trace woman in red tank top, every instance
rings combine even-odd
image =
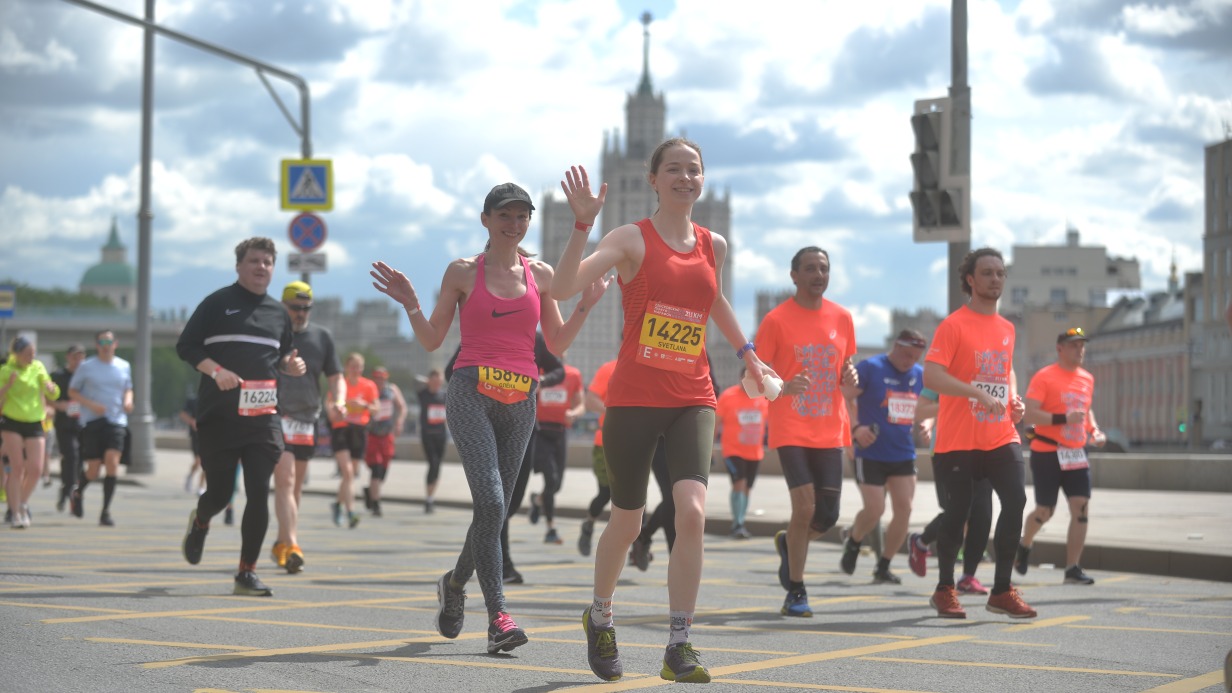
[[[592,255],[582,258],[589,230],[602,207],[606,194],[606,183],[594,195],[585,170],[579,166],[568,171],[562,186],[576,219],[575,229],[557,266],[551,294],[561,301],[615,268],[618,274],[624,311],[624,332],[615,370],[609,386],[603,438],[612,492],[612,515],[595,552],[595,599],[584,618],[591,669],[603,680],[615,680],[624,673],[616,647],[611,611],[612,597],[629,548],[640,531],[651,460],[660,436],[667,447],[677,530],[668,577],[671,632],[660,675],[667,680],[707,683],[709,676],[688,640],[702,569],[705,495],[713,440],[715,396],[707,365],[705,332],[711,319],[756,381],[771,370],[760,361],[746,339],[721,288],[721,270],[727,249],[726,240],[691,222],[692,207],[701,194],[705,175],[699,146],[678,137],[664,142],[652,153],[647,181],[656,193],[660,206],[650,218],[615,228],[602,237]]]
[[[526,234],[534,207],[526,191],[508,182],[493,188],[486,198],[480,219],[490,236],[484,253],[454,260],[445,271],[437,303],[430,318],[421,310],[418,297],[407,276],[382,262],[373,263],[374,286],[404,306],[417,339],[429,353],[440,347],[456,315],[460,312],[461,348],[446,397],[446,419],[469,482],[473,507],[472,523],[455,567],[438,580],[437,630],[443,637],[457,638],[463,626],[466,582],[477,573],[488,615],[488,652],[509,651],[529,641],[506,611],[503,590],[500,533],[535,420],[535,396],[539,373],[534,358],[536,322],[540,324],[545,341],[552,353],[563,354],[606,287],[606,279],[591,282],[568,321],[563,321],[556,302],[549,293],[554,273],[548,264],[529,259],[518,245]]]

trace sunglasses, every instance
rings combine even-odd
[[[312,310],[313,305],[289,305],[288,309],[295,312],[307,312]]]
[[[1082,327],[1078,327],[1068,329],[1065,333],[1066,337],[1071,337],[1075,336],[1084,337],[1086,336]]]
[[[900,339],[895,342],[898,344],[904,346],[919,348],[927,348],[926,340],[910,338],[912,339]]]
[[[115,339],[99,339],[96,343],[100,346],[110,346],[115,343]]]

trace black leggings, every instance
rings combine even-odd
[[[439,478],[441,463],[446,445],[446,437],[445,433],[422,433],[421,441],[428,467],[425,482],[429,485],[436,483]]]
[[[541,500],[544,517],[547,522],[554,522],[555,498],[561,487],[567,459],[567,432],[561,424],[541,423],[536,434],[535,451],[534,457],[536,470],[544,475],[544,488]]]
[[[241,546],[240,559],[242,563],[255,564],[259,558],[269,522],[268,502],[271,476],[282,452],[282,447],[272,442],[246,444],[240,447],[202,453],[202,467],[206,476],[206,491],[199,497],[197,509],[198,522],[208,524],[209,520],[227,507],[234,494],[237,478],[237,465],[242,465],[247,500],[241,524]]]
[[[988,544],[992,520],[992,485],[987,479],[979,479],[974,484],[963,547],[963,574],[974,576]],[[949,505],[949,495],[945,481],[945,477],[950,468],[943,465],[938,465],[935,456],[932,461],[935,490],[939,506],[942,510],[924,529],[921,534],[921,541],[926,545],[936,542],[940,534],[944,511]]]
[[[1025,469],[1019,443],[1013,443],[988,451],[955,451],[935,454],[937,465],[948,467],[942,483],[950,499],[942,514],[941,529],[938,539],[939,586],[954,586],[953,572],[959,546],[964,542],[963,532],[970,513],[977,482],[986,479],[998,497],[1001,507],[994,536],[995,567],[993,593],[998,594],[1010,588],[1011,572],[1021,531],[1023,514],[1026,502],[1025,485]]]

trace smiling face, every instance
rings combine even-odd
[[[274,268],[274,255],[266,251],[253,248],[249,248],[236,267],[238,278],[238,283],[247,290],[256,294],[265,294],[271,281]]]
[[[830,262],[827,254],[822,251],[809,251],[801,254],[798,258],[798,269],[791,270],[791,278],[796,288],[796,295],[798,299],[820,299],[827,289],[830,276]]]
[[[523,202],[513,201],[501,207],[495,208],[489,213],[481,213],[481,223],[489,232],[490,242],[505,245],[511,244],[515,246],[524,238],[528,230],[531,217],[531,207]]]
[[[655,191],[661,204],[671,201],[688,204],[695,202],[701,196],[704,180],[704,169],[700,153],[691,147],[684,144],[674,144],[665,148],[654,162],[657,166],[648,174],[648,182]]]

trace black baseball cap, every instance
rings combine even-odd
[[[1057,338],[1057,344],[1078,341],[1089,341],[1082,327],[1074,327],[1076,328],[1071,328],[1059,334]]]
[[[535,208],[528,193],[516,184],[509,182],[495,186],[488,194],[484,203],[483,214],[490,214],[492,210],[514,202],[521,202],[527,204],[531,211]]]

